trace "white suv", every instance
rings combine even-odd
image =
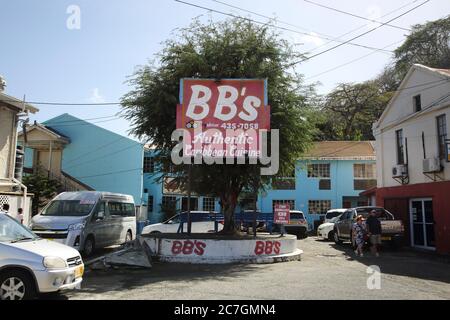
[[[68,246],[39,238],[35,234],[12,218],[5,214],[0,214],[0,300],[15,300],[30,299],[35,297],[39,293],[55,292],[60,290],[80,288],[84,271],[84,264],[78,251]]]

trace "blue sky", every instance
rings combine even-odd
[[[6,93],[22,99],[25,93],[27,101],[42,101],[84,103],[95,102],[115,102],[130,89],[125,82],[136,66],[147,63],[161,48],[161,43],[176,33],[176,28],[188,26],[192,18],[202,15],[200,19],[224,20],[222,15],[187,6],[172,0],[157,1],[143,0],[39,0],[0,0],[0,73],[7,81]],[[336,37],[356,28],[361,29],[343,38],[344,40],[373,28],[375,24],[370,22],[331,11],[300,0],[221,0],[224,2],[290,23],[296,27],[280,23],[277,25],[311,34],[307,36],[287,31],[280,31],[283,37],[295,44],[299,52],[308,52],[328,41],[315,37],[319,34]],[[356,62],[314,78],[309,78],[339,65],[373,52],[364,48],[346,45],[310,60],[298,66],[297,70],[311,82],[320,81],[319,92],[328,93],[337,83],[362,81],[375,76],[390,59],[390,53],[378,52]],[[324,0],[313,0],[316,2],[384,22],[419,4],[424,0],[351,0],[340,1]],[[32,116],[31,120],[43,121],[66,112],[83,119],[112,116],[121,109],[117,106],[40,106],[40,112]],[[450,0],[433,0],[418,9],[391,23],[408,29],[411,25],[441,18],[450,13]],[[363,45],[380,48],[402,40],[408,32],[388,26],[384,26],[353,42]],[[126,120],[111,117],[91,121],[125,136],[130,128]],[[212,0],[185,0],[207,7],[264,21],[268,20],[223,5]],[[81,11],[80,29],[71,30],[65,25],[70,15],[66,12],[69,5],[77,5]],[[382,16],[405,5],[403,9],[383,18]],[[329,44],[312,52],[317,53],[333,45]],[[395,49],[396,44],[387,49]]]

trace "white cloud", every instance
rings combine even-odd
[[[89,98],[89,101],[92,103],[104,103],[106,101],[104,97],[104,96],[101,95],[98,88],[94,88],[91,92],[91,94]]]
[[[305,44],[310,43],[314,44],[315,46],[319,46],[323,44],[325,44],[324,43],[323,39],[319,38],[317,33],[313,32],[310,32],[309,35],[305,35],[300,38]]]
[[[370,5],[366,10],[367,18],[373,20],[380,21],[382,14],[382,10],[379,6],[375,5]],[[372,29],[380,25],[380,23],[374,22],[368,22],[367,27],[368,29]]]

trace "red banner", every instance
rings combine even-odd
[[[250,150],[259,150],[259,130],[270,130],[270,109],[267,96],[267,81],[262,79],[235,79],[225,80],[201,79],[182,79],[180,86],[180,104],[177,109],[177,129],[186,129],[190,134],[191,140],[185,142],[189,149],[198,151],[207,148],[219,149],[231,151],[230,145],[240,145],[239,149]],[[240,156],[227,153],[223,156]]]
[[[273,223],[276,224],[289,224],[290,218],[290,205],[288,204],[275,204],[274,209],[274,219]]]

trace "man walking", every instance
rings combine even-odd
[[[381,223],[377,217],[377,215],[376,210],[372,210],[369,217],[367,218],[366,223],[368,234],[370,238],[371,248],[371,253],[378,257],[379,256],[378,249],[378,245],[381,245]]]

